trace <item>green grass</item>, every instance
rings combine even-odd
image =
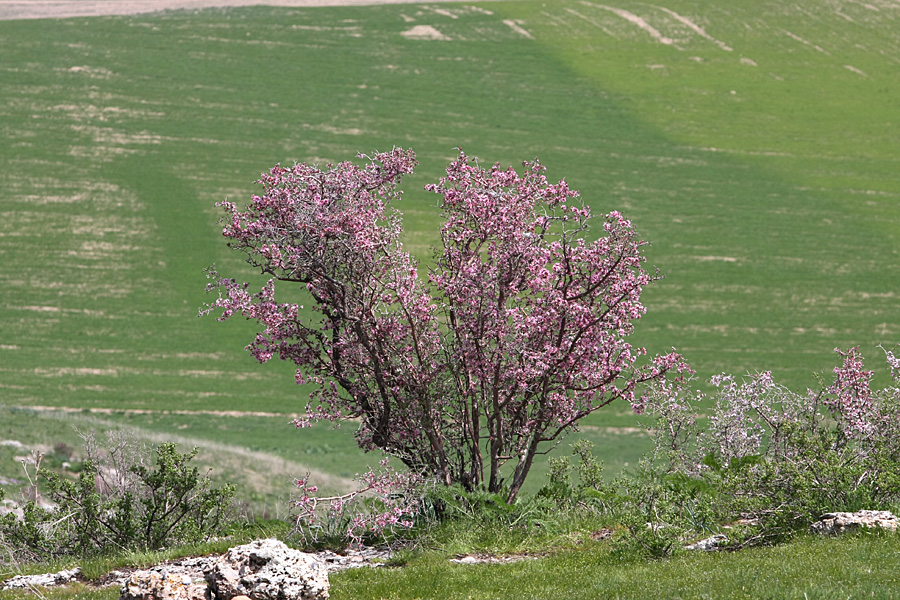
[[[3,88],[0,97],[0,240],[0,402],[6,404],[173,411],[238,410],[287,414],[304,410],[305,390],[294,385],[289,364],[256,365],[242,349],[254,333],[250,325],[195,317],[204,301],[202,268],[216,262],[223,273],[259,281],[220,240],[215,201],[249,199],[258,173],[277,162],[328,162],[395,145],[414,147],[422,161],[401,202],[409,248],[427,262],[440,224],[435,198],[422,191],[460,147],[486,161],[513,164],[539,156],[553,178],[566,177],[596,212],[620,209],[652,243],[649,258],[667,277],[646,292],[648,312],[635,337],[653,353],[677,347],[702,376],[770,369],[789,387],[814,386],[813,374],[836,364],[831,348],[860,345],[871,366],[881,366],[878,346],[900,342],[898,235],[900,231],[900,119],[897,32],[900,8],[885,0],[837,7],[817,0],[704,2],[673,0],[664,6],[704,29],[707,38],[656,5],[622,0],[610,6],[630,10],[674,42],[668,45],[596,2],[553,2],[515,2],[304,9],[258,8],[169,12],[131,17],[0,22]],[[340,474],[358,471],[368,458],[350,452],[348,439],[303,438],[279,419],[225,419],[170,415],[132,420],[165,436],[182,427],[199,439],[234,442]],[[632,461],[645,446],[638,435],[588,429],[611,472]],[[591,426],[633,427],[634,417],[617,410],[599,412]],[[415,25],[432,25],[451,39],[444,41],[409,39],[400,34]]]
[[[121,596],[121,590],[115,586],[111,586],[102,588],[97,588],[80,584],[75,584],[61,588],[40,589],[42,599],[51,600],[115,600]],[[11,600],[16,599],[31,599],[35,597],[34,593],[30,591],[5,591],[0,593],[0,597]]]
[[[790,543],[775,547],[756,548],[733,553],[681,553],[667,560],[644,560],[616,550],[611,541],[589,542],[550,554],[505,565],[464,565],[448,562],[452,554],[435,551],[409,557],[403,567],[353,570],[329,575],[331,599],[383,600],[406,599],[539,599],[563,596],[574,599],[619,598],[805,598],[841,599],[852,598],[895,598],[900,580],[900,537],[890,534],[866,533],[832,538],[802,536]],[[46,599],[99,600],[118,598],[118,588],[96,588],[80,584],[60,589],[41,591]],[[96,561],[87,564],[88,576],[95,579],[108,569],[129,565],[149,564],[163,557],[154,554],[131,562],[112,561],[105,566]],[[0,592],[0,599],[32,598],[27,592]]]
[[[651,561],[625,557],[611,550],[608,544],[590,544],[579,550],[564,551],[550,557],[504,565],[469,566],[449,563],[444,555],[427,556],[400,569],[386,570],[359,570],[332,575],[331,599],[380,599],[536,599],[562,597],[577,599],[620,598],[892,598],[897,595],[900,542],[896,535],[863,535],[838,539],[804,538],[787,545],[733,553],[685,554],[665,561]]]

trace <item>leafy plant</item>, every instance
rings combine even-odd
[[[615,501],[616,492],[615,485],[606,483],[602,478],[603,466],[592,454],[593,443],[588,440],[581,440],[572,445],[572,455],[577,456],[578,460],[573,468],[570,458],[565,456],[552,458],[549,462],[548,483],[539,490],[538,497],[552,498],[561,508],[581,508],[600,513],[611,509]],[[570,476],[574,472],[577,476],[577,482],[573,483]]]
[[[171,442],[156,446],[153,466],[124,436],[113,437],[108,451],[102,456],[92,436],[85,437],[88,456],[76,478],[72,480],[46,469],[40,469],[37,474],[46,485],[48,498],[56,505],[53,509],[42,508],[32,501],[25,504],[23,518],[17,519],[12,513],[3,517],[0,526],[4,542],[37,559],[74,555],[88,555],[120,550],[155,550],[175,544],[203,541],[225,529],[230,515],[230,503],[235,491],[231,485],[213,488],[209,479],[200,475],[198,469],[189,465],[197,450],[182,455]]]
[[[352,491],[345,494],[326,496],[317,495],[319,491],[317,486],[310,484],[309,475],[295,482],[299,492],[292,502],[295,511],[293,517],[300,540],[305,546],[343,548],[346,543],[356,546],[375,541],[392,542],[402,538],[416,525],[432,516],[427,498],[432,482],[408,472],[402,473],[395,471],[385,459],[377,470],[371,468],[362,475],[357,475],[358,487]]]

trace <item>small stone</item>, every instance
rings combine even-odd
[[[13,577],[7,580],[3,584],[3,590],[12,589],[30,589],[34,587],[47,587],[63,585],[72,581],[82,571],[77,567],[73,569],[63,570],[55,573],[35,575],[22,575]]]
[[[683,547],[687,550],[713,551],[717,550],[719,546],[728,541],[728,537],[723,534],[717,534],[710,537]]]
[[[489,555],[467,555],[448,560],[453,563],[469,565],[488,564],[504,564],[526,560],[533,560],[535,557],[523,555],[497,556]]]

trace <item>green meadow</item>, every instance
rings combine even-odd
[[[19,440],[37,423],[132,427],[151,434],[222,443],[348,477],[369,460],[353,450],[352,428],[298,433],[287,422],[307,404],[286,363],[258,365],[242,349],[254,334],[251,325],[197,317],[207,298],[203,268],[215,263],[224,275],[261,282],[221,238],[216,202],[249,200],[259,173],[277,163],[334,162],[397,145],[416,149],[421,166],[404,184],[403,211],[408,248],[427,266],[441,223],[436,197],[423,191],[461,147],[485,163],[517,164],[538,156],[552,179],[566,178],[597,214],[620,209],[652,243],[647,256],[665,277],[645,292],[647,312],[634,337],[652,353],[679,349],[704,379],[721,371],[739,374],[769,369],[790,388],[816,387],[816,373],[827,372],[839,361],[831,350],[859,345],[886,384],[881,350],[900,343],[900,4],[893,1],[668,0],[664,6],[630,1],[502,1],[335,8],[240,8],[166,12],[136,16],[0,22],[0,397],[5,415],[33,415],[3,434]],[[647,445],[624,406],[599,412],[585,432],[611,470],[620,469]],[[36,406],[113,412],[25,413],[8,408]],[[212,411],[266,413],[240,418]]]

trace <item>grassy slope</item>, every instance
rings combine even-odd
[[[653,152],[645,152],[638,179],[599,164],[595,170],[656,246],[652,256],[670,278],[648,294],[647,344],[663,346],[668,338],[697,364],[701,373],[772,369],[793,386],[812,385],[811,372],[827,367],[830,347],[858,345],[876,361],[875,344],[894,344],[900,334],[897,285],[900,183],[898,145],[898,71],[896,31],[900,14],[895,3],[805,3],[755,2],[708,3],[677,1],[664,6],[619,2],[674,43],[655,42],[650,34],[594,2],[565,3],[559,16],[549,14],[536,3],[522,5],[538,36],[562,62],[623,102],[645,127],[651,127],[667,140]],[[705,38],[672,13],[705,30]],[[606,131],[605,123],[594,123],[596,134]]]
[[[419,190],[437,177],[458,144],[488,162],[514,163],[540,155],[552,178],[566,177],[596,211],[623,209],[654,244],[650,257],[668,276],[647,293],[649,311],[638,338],[654,352],[677,346],[704,375],[770,368],[792,386],[812,385],[811,373],[832,366],[831,347],[857,345],[877,360],[875,345],[900,341],[897,287],[900,179],[898,146],[897,3],[839,4],[810,0],[786,8],[777,2],[668,2],[664,7],[704,28],[708,39],[657,5],[618,1],[674,42],[668,45],[596,2],[529,2],[324,9],[243,9],[169,13],[151,16],[0,23],[2,73],[0,172],[0,398],[4,403],[152,409],[299,411],[304,403],[286,365],[257,366],[241,350],[252,329],[194,317],[204,299],[201,269],[214,261],[229,275],[252,277],[217,238],[215,201],[249,197],[256,173],[278,161],[331,161],[396,144],[416,148],[422,163],[403,202],[410,248],[426,260],[438,226],[435,200]],[[619,466],[641,443],[595,431]],[[445,41],[407,39],[400,34],[415,25],[432,25],[452,39]],[[198,417],[190,427],[196,437],[222,438],[221,425]],[[598,414],[597,425],[632,425],[625,411]],[[173,417],[148,425],[171,432],[185,422]]]

